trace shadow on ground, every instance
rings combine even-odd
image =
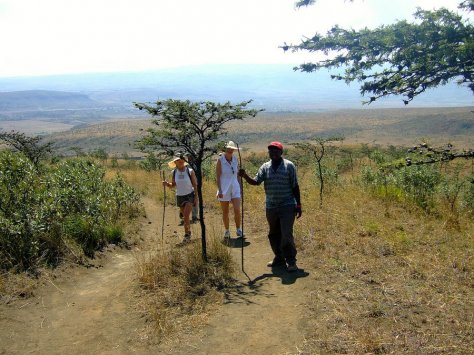
[[[251,244],[247,240],[240,238],[228,238],[228,239],[221,240],[223,244],[231,248],[240,248],[242,247],[242,243],[244,243],[243,246],[246,247]]]
[[[254,296],[258,295],[268,297],[275,297],[274,293],[263,291],[262,286],[264,285],[260,281],[270,278],[280,278],[283,285],[290,285],[295,283],[297,279],[309,276],[309,273],[300,268],[295,272],[288,272],[285,266],[280,267],[275,267],[271,269],[271,273],[265,273],[253,279],[250,278],[245,271],[243,271],[249,280],[247,283],[241,282],[234,285],[235,286],[228,287],[225,293],[225,303],[237,303],[254,304],[259,303],[254,301]]]
[[[281,279],[281,283],[285,285],[290,285],[296,282],[298,278],[306,277],[310,274],[303,269],[299,269],[294,272],[288,272],[285,266],[278,266],[272,268],[270,273],[265,273],[255,278],[248,283],[250,287],[256,287],[257,282],[269,278],[276,277]]]

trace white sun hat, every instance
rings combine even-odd
[[[232,142],[234,141],[230,141],[226,144],[225,148],[228,149],[238,150],[241,149],[237,147],[236,143]]]

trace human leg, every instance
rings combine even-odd
[[[240,202],[241,202],[240,198],[233,198],[232,201],[234,215],[234,219],[235,223],[237,229],[240,229],[241,225],[241,217]]]
[[[226,230],[229,230],[229,201],[222,201],[220,202],[223,215],[222,215],[224,226]]]
[[[274,254],[274,264],[278,264],[284,262],[284,257],[281,248],[281,227],[279,218],[278,213],[278,209],[274,208],[275,209],[266,209],[266,215],[269,228],[268,238],[270,243],[270,245]]]
[[[277,210],[279,210],[278,217],[279,215],[280,228],[281,232],[280,249],[288,265],[292,265],[296,263],[296,256],[297,252],[294,240],[293,231],[293,227],[295,219],[294,206],[288,206],[286,207],[282,207]]]

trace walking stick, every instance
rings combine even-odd
[[[241,228],[242,232],[241,245],[241,260],[242,270],[245,274],[244,267],[244,235],[245,237],[244,230],[244,192],[243,179],[241,176],[241,185],[242,189],[241,194]],[[242,168],[242,163],[239,145],[236,142],[239,159],[239,164],[241,170]]]
[[[162,242],[162,252],[164,252],[164,228],[165,218],[166,200],[166,188],[167,187],[163,186],[164,191],[163,205],[162,224],[161,236]],[[162,181],[165,181],[165,171],[162,171]]]

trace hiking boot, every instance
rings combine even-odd
[[[227,240],[231,238],[230,231],[228,230],[227,229],[224,233],[224,239]]]
[[[267,263],[268,268],[269,267],[273,267],[286,266],[286,264],[284,260],[276,258],[273,259],[273,260]]]
[[[182,243],[189,243],[191,240],[191,233],[189,232],[187,233],[185,233]]]
[[[237,228],[236,232],[237,238],[244,238],[244,236],[243,231],[239,228]]]
[[[294,272],[298,271],[298,268],[295,262],[291,262],[293,263],[288,263],[287,270],[289,272]]]

